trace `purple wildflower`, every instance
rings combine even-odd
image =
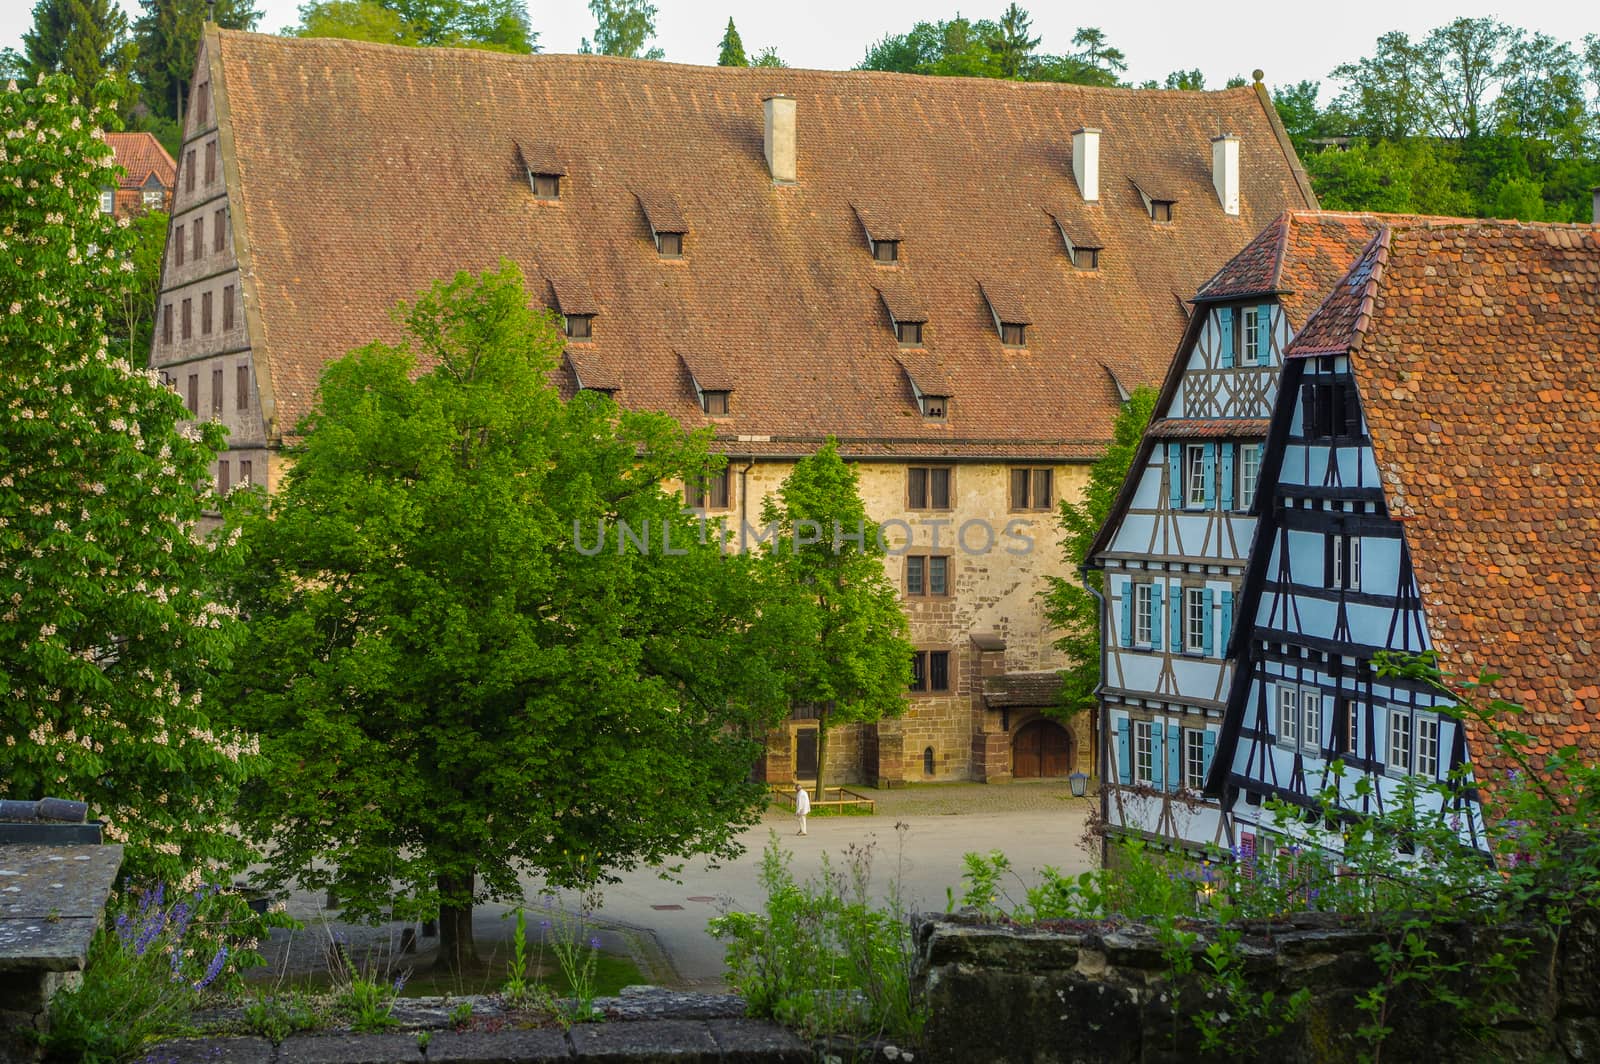
[[[403,973],[397,976],[393,982],[392,989],[395,996],[399,995],[406,983],[406,977]]]
[[[212,959],[201,979],[194,984],[194,990],[203,990],[212,983],[220,973],[226,961],[229,949],[225,945],[220,947]]]
[[[592,949],[598,949],[600,946],[600,940],[598,936],[592,936],[589,941],[589,944]]]
[[[164,925],[164,914],[159,909],[146,919],[134,944],[134,955],[142,957],[145,951],[161,931]]]
[[[117,915],[115,926],[120,943],[125,947],[129,944],[133,937],[133,933],[130,919],[127,913]]]

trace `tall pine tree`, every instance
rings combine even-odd
[[[133,27],[138,50],[136,69],[143,87],[145,104],[158,116],[172,120],[181,120],[184,114],[209,0],[139,0],[141,12]],[[252,30],[262,15],[253,0],[215,0],[215,20],[219,27]]]
[[[718,66],[749,66],[748,60],[741,39],[733,20],[730,16],[725,33],[720,43],[720,49],[718,61]]]
[[[74,95],[87,102],[96,84],[108,79],[114,83],[118,108],[125,111],[135,97],[131,79],[135,49],[129,37],[129,21],[114,0],[40,0],[33,10],[34,25],[23,34],[23,73],[30,82],[45,73],[61,72],[71,79]]]

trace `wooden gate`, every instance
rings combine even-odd
[[[1071,771],[1071,741],[1069,733],[1059,724],[1051,720],[1037,719],[1018,730],[1013,743],[1013,778],[1064,777]]]

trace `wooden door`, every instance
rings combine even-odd
[[[1064,728],[1054,721],[1039,719],[1019,729],[1013,743],[1013,777],[1018,779],[1060,777],[1068,775],[1071,767],[1070,754],[1070,737]]]
[[[795,767],[795,776],[797,780],[814,780],[817,774],[818,732],[814,727],[796,730]]]

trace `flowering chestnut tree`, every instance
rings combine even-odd
[[[206,691],[235,643],[235,615],[208,593],[208,574],[228,548],[200,536],[201,485],[224,435],[219,424],[189,426],[179,398],[107,340],[133,271],[131,233],[98,209],[100,187],[114,183],[113,161],[99,126],[116,119],[109,85],[87,104],[72,98],[70,81],[51,76],[32,86],[6,85],[0,98],[0,567],[0,796],[19,799],[56,795],[86,799],[111,840],[129,844],[127,871],[178,879],[243,857],[242,843],[218,827],[250,762],[251,743],[239,733],[212,725]]]

